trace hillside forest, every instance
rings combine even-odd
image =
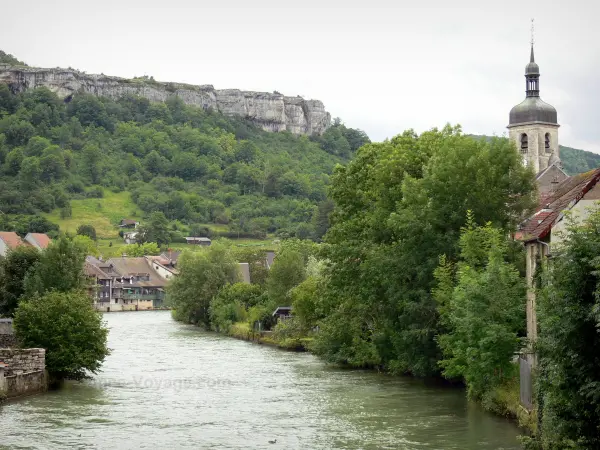
[[[150,103],[146,98],[126,97],[116,100],[81,94],[66,103],[44,87],[15,95],[6,85],[0,85],[0,228],[5,231],[58,233],[57,224],[73,217],[72,203],[88,200],[87,206],[98,209],[97,214],[111,216],[114,237],[118,238],[116,225],[120,219],[131,216],[142,220],[152,213],[160,214],[169,224],[170,237],[166,241],[181,242],[186,235],[215,236],[215,230],[226,236],[263,238],[268,235],[319,239],[324,234],[331,205],[326,196],[329,177],[335,165],[347,163],[356,150],[370,140],[364,132],[346,127],[338,118],[323,136],[296,136],[289,133],[266,133],[243,119],[226,117],[217,112],[184,105],[175,95],[165,103]],[[131,205],[129,209],[113,211],[123,200],[123,193]]]

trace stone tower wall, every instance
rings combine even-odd
[[[527,134],[528,138],[528,152],[527,157],[528,161],[528,165],[532,167],[536,173],[547,168],[553,162],[559,159],[558,132],[558,126],[554,126],[546,124],[532,123],[509,127],[509,137],[516,145],[518,150],[521,151],[521,143],[520,138],[523,133]],[[546,152],[545,143],[545,134],[550,133],[550,149]]]

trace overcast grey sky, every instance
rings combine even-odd
[[[599,8],[592,0],[563,2],[505,0],[500,2],[472,1],[346,1],[224,0],[209,2],[198,0],[108,0],[91,2],[84,0],[30,0],[21,4],[0,0],[0,48],[37,67],[73,67],[87,72],[129,77],[147,74],[161,81],[176,81],[247,90],[274,91],[322,100],[333,117],[340,116],[348,126],[365,130],[373,140],[383,140],[411,127],[419,132],[448,122],[461,124],[467,133],[504,135],[510,108],[524,99],[524,68],[529,59],[530,19],[536,17],[536,60],[541,67],[541,97],[558,109],[560,143],[600,153],[599,105],[600,37]]]

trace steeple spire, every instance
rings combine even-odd
[[[528,65],[527,63],[525,76],[526,78],[526,97],[539,97],[539,66],[535,63],[534,54],[534,20],[532,17],[531,22],[531,48],[530,61]]]

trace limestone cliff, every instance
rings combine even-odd
[[[0,65],[0,83],[8,84],[15,93],[38,87],[45,86],[64,99],[78,93],[87,93],[116,99],[125,95],[138,95],[154,102],[162,102],[172,95],[180,97],[186,104],[206,108],[214,108],[225,115],[245,117],[265,130],[274,132],[287,130],[295,134],[321,134],[329,127],[331,118],[329,113],[325,111],[323,103],[317,100],[306,100],[300,97],[288,97],[278,93],[269,93],[242,91],[235,89],[217,90],[211,85],[190,85],[178,83],[157,82],[152,79],[126,79],[112,76],[87,74],[73,69],[46,69]]]

